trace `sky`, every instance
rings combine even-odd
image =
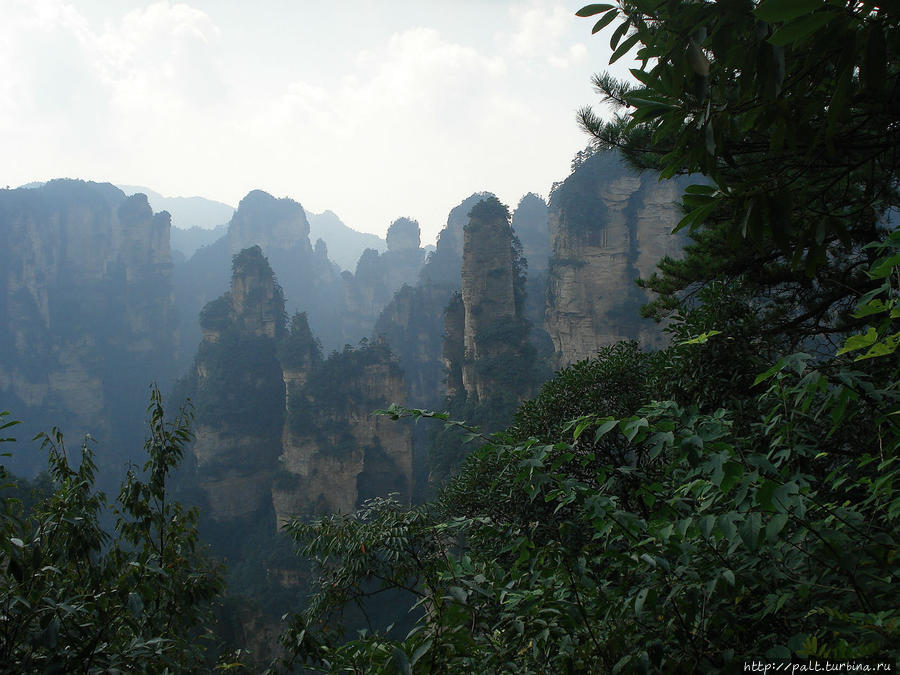
[[[576,110],[599,101],[590,83],[591,74],[605,69],[609,55],[608,35],[617,23],[592,37],[592,20],[574,16],[584,2],[473,0],[367,0],[190,0],[186,2],[123,0],[1,0],[0,5],[0,146],[3,150],[0,184],[12,186],[63,177],[145,186],[168,196],[201,196],[234,205],[253,188],[298,201],[310,212],[333,211],[350,227],[383,236],[391,222],[402,215],[419,220],[424,243],[433,243],[451,208],[476,191],[492,191],[512,209],[527,191],[547,197],[553,183],[567,177],[571,159],[589,140],[576,124]]]

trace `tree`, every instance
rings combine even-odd
[[[754,658],[898,659],[900,616],[894,597],[900,565],[897,555],[900,367],[892,356],[900,343],[900,233],[880,226],[896,202],[896,12],[864,1],[730,0],[714,3],[621,0],[617,7],[590,4],[578,14],[600,17],[595,31],[624,15],[613,37],[614,61],[640,42],[639,90],[598,77],[599,88],[631,111],[607,125],[585,110],[583,121],[602,143],[623,148],[633,161],[675,172],[704,173],[710,182],[688,189],[683,226],[695,228],[698,240],[681,265],[668,260],[654,284],[669,284],[674,344],[660,353],[642,356],[621,345],[560,374],[518,412],[519,426],[485,440],[430,508],[411,512],[377,502],[362,514],[293,527],[293,534],[320,561],[324,574],[316,607],[341,605],[347,592],[375,592],[371,580],[410,586],[425,611],[405,639],[381,633],[336,644],[316,628],[314,608],[285,640],[287,649],[331,670],[475,672],[727,672]],[[446,414],[391,409],[388,415],[438,418],[451,425]],[[835,339],[815,354],[797,350],[814,344],[815,335]],[[647,389],[629,386],[629,377],[644,370]],[[762,330],[773,316],[779,324],[767,333]],[[421,554],[431,539],[443,543]],[[862,332],[841,335],[856,323]]]
[[[172,422],[166,422],[159,392],[154,386],[148,411],[148,436],[144,447],[149,456],[141,476],[136,469],[129,470],[115,505],[115,532],[112,536],[100,526],[101,517],[108,504],[105,495],[94,488],[95,467],[88,439],[82,446],[80,460],[74,467],[59,429],[38,436],[48,453],[53,491],[27,512],[5,497],[0,515],[0,608],[0,659],[6,672],[156,672],[197,668],[207,660],[202,643],[210,638],[211,604],[222,588],[219,570],[200,551],[196,527],[197,512],[172,501],[166,488],[170,474],[182,458],[184,445],[190,440],[190,413],[183,409]]]
[[[607,122],[585,107],[580,114],[582,124],[601,146],[620,148],[632,162],[660,169],[664,178],[680,173],[705,175],[706,182],[689,187],[683,199],[686,213],[679,226],[694,230],[696,239],[683,261],[664,260],[645,285],[662,295],[648,310],[659,316],[673,311],[698,286],[726,276],[752,288],[757,298],[766,304],[768,332],[785,337],[789,349],[810,336],[829,336],[860,323],[850,315],[858,297],[873,287],[865,273],[874,258],[864,244],[881,239],[898,203],[898,95],[900,84],[898,13],[894,4],[833,0],[694,3],[623,0],[615,5],[590,5],[577,12],[581,16],[600,16],[596,29],[620,19],[611,40],[613,63],[635,47],[641,65],[631,71],[640,84],[634,87],[604,75],[594,77],[599,92],[621,112]]]

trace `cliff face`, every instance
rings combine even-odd
[[[639,318],[639,307],[649,299],[633,282],[639,276],[651,274],[658,260],[667,255],[674,257],[680,255],[684,239],[669,233],[681,217],[677,204],[683,185],[678,181],[659,182],[657,175],[648,172],[639,174],[626,167],[615,153],[599,152],[587,158],[550,196],[549,221],[553,252],[550,264],[546,324],[554,345],[558,365],[564,365],[593,356],[600,347],[625,339],[636,339],[646,345],[657,346],[663,341],[659,326]]]
[[[176,269],[176,299],[179,310],[179,323],[182,335],[179,357],[185,368],[201,335],[196,322],[197,315],[206,303],[218,297],[230,287],[228,271],[231,258],[236,252],[255,245],[260,247],[282,284],[287,311],[305,311],[314,329],[330,350],[343,344],[341,320],[344,311],[343,292],[338,268],[329,260],[324,244],[313,248],[309,238],[310,227],[302,206],[289,198],[277,199],[263,191],[255,190],[243,198],[228,225],[227,233],[218,241],[197,251],[191,259]]]
[[[432,408],[439,406],[444,398],[444,367],[442,361],[442,350],[444,330],[444,308],[456,291],[442,285],[424,284],[413,287],[404,286],[381,313],[374,327],[374,335],[385,339],[397,356],[406,378],[409,390],[409,406]]]
[[[110,446],[130,447],[140,428],[140,415],[127,409],[143,410],[150,381],[164,381],[172,375],[169,365],[173,349],[173,325],[168,213],[153,214],[144,194],[129,196],[111,185],[57,179],[35,189],[0,190],[0,227],[6,237],[0,252],[0,392],[8,407],[40,429],[59,424],[71,439],[89,431],[103,444],[98,457],[101,463],[126,459],[112,456]],[[13,459],[12,468],[27,474],[34,468]]]
[[[344,340],[353,344],[360,338],[371,334],[379,314],[390,302],[395,292],[407,284],[414,284],[425,259],[425,251],[420,246],[420,229],[417,221],[401,218],[393,222],[387,232],[387,251],[381,254],[373,249],[365,249],[357,264],[355,274],[342,273],[346,311],[344,322]]]
[[[260,513],[269,504],[271,484],[280,451],[280,431],[283,423],[285,399],[281,367],[277,359],[277,341],[284,336],[284,298],[266,258],[258,245],[234,255],[231,291],[205,306],[200,319],[204,336],[194,364],[192,391],[197,410],[194,448],[199,485],[207,497],[211,516],[216,520],[240,519]]]
[[[450,397],[462,392],[470,403],[497,406],[498,402],[516,400],[527,393],[526,381],[533,370],[533,350],[528,343],[528,325],[524,318],[524,277],[521,267],[521,248],[510,227],[508,210],[494,197],[489,197],[472,208],[469,221],[464,230],[464,246],[461,270],[461,293],[447,305],[445,316],[445,335],[443,357],[448,376],[447,384]]]
[[[464,240],[464,229],[469,220],[469,211],[486,197],[493,197],[488,193],[475,193],[453,208],[448,216],[447,224],[439,236],[436,249],[429,254],[420,271],[418,284],[402,286],[384,307],[374,324],[374,335],[385,338],[395,352],[406,375],[409,388],[410,405],[429,408],[441,405],[446,393],[444,342],[444,309],[455,293],[459,293]],[[403,245],[404,240],[411,241],[412,237],[400,230],[392,239],[401,241],[401,251],[409,248],[409,244]]]
[[[524,256],[528,262],[529,277],[536,276],[546,272],[551,254],[548,219],[548,205],[541,197],[533,193],[527,193],[519,202],[513,214],[512,225],[515,234],[521,242]]]
[[[464,244],[464,229],[469,220],[469,214],[472,208],[481,201],[494,196],[488,192],[480,192],[471,195],[450,211],[446,225],[439,235],[435,250],[430,253],[420,275],[421,282],[437,285],[445,285],[455,290],[459,290],[460,276]]]
[[[347,348],[341,353],[336,353],[300,376],[285,370],[285,384],[287,388],[287,413],[283,434],[279,470],[273,485],[272,500],[278,525],[295,515],[329,512],[351,512],[366,498],[396,492],[408,500],[412,487],[412,435],[409,425],[371,414],[374,410],[406,401],[406,386],[401,372],[385,343],[364,341],[357,349]]]
[[[297,202],[287,198],[277,199],[262,190],[253,190],[242,199],[229,224],[227,237],[232,254],[255,245],[259,246],[265,251],[300,248],[306,251],[311,251],[309,237],[310,227],[303,209]]]
[[[286,331],[283,294],[262,251],[257,245],[234,256],[231,291],[206,306],[201,315],[203,337],[188,392],[196,400],[197,418],[194,452],[199,485],[205,493],[212,518],[219,521],[265,517],[273,508],[279,525],[290,516],[341,510],[350,511],[369,496],[394,492],[409,496],[412,478],[412,453],[410,428],[371,414],[374,410],[407,400],[402,372],[384,343],[363,344],[359,349],[347,348],[324,361],[305,314],[297,313]]]
[[[508,211],[494,199],[480,202],[471,212],[471,218],[464,232],[464,246],[461,270],[461,294],[464,311],[462,384],[468,396],[476,401],[488,399],[494,384],[493,378],[478,365],[505,354],[512,346],[509,341],[497,338],[497,334],[522,324],[521,309],[518,305],[515,287],[519,273],[514,264],[513,238]]]

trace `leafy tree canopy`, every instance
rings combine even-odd
[[[856,299],[874,287],[866,272],[875,258],[866,243],[882,239],[898,204],[898,93],[900,85],[898,11],[889,3],[830,1],[737,0],[713,3],[661,2],[625,0],[614,5],[588,5],[578,15],[597,17],[596,30],[615,22],[612,63],[635,48],[640,65],[630,71],[640,84],[630,85],[601,74],[594,79],[599,91],[620,113],[606,121],[587,107],[580,112],[581,122],[600,146],[620,148],[634,164],[659,169],[665,178],[678,174],[704,174],[705,182],[689,187],[683,199],[686,214],[678,226],[691,229],[695,239],[683,260],[663,260],[659,272],[642,283],[661,295],[646,310],[657,317],[669,315],[704,284],[727,277],[746,287],[763,307],[768,333],[784,335],[788,350],[812,336],[820,340],[861,323],[851,316]]]
[[[96,467],[87,439],[76,467],[57,428],[38,437],[49,454],[49,484],[25,506],[9,496],[9,477],[0,469],[4,497],[0,505],[0,639],[0,662],[5,672],[183,672],[209,665],[211,640],[212,601],[218,597],[222,584],[219,569],[202,554],[196,528],[197,512],[171,500],[169,490],[170,475],[182,459],[184,445],[190,441],[191,412],[183,409],[174,420],[166,421],[158,389],[153,388],[148,412],[147,461],[142,470],[130,468],[113,507],[116,528],[112,534],[100,527],[101,516],[109,503],[94,485]],[[0,413],[0,434],[15,425]]]

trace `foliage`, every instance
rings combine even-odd
[[[205,377],[198,377],[196,368],[185,388],[196,403],[198,417],[200,424],[226,429],[232,433],[245,434],[279,435],[283,419],[285,393],[281,368],[276,356],[276,342],[267,336],[247,335],[229,328],[215,343],[201,342],[196,359],[197,364],[203,365]]]
[[[280,363],[286,368],[295,368],[310,367],[321,362],[321,342],[314,337],[308,323],[306,312],[296,312],[292,318],[289,332],[282,341],[278,348],[278,355]]]
[[[578,153],[573,164],[573,171],[565,181],[555,184],[550,195],[550,201],[556,211],[566,214],[566,227],[589,240],[601,241],[605,233],[597,225],[609,223],[609,212],[603,201],[597,197],[598,186],[607,183],[611,177],[619,177],[622,172],[622,163],[616,153],[608,152],[597,152],[590,148],[586,151]]]
[[[166,423],[158,389],[153,388],[148,412],[147,461],[142,475],[130,469],[115,504],[115,535],[106,532],[99,523],[107,502],[105,495],[94,488],[95,466],[88,440],[83,444],[77,469],[71,463],[59,429],[38,436],[48,453],[53,492],[36,503],[29,512],[19,508],[9,499],[4,499],[0,545],[0,604],[4,609],[0,622],[0,662],[13,672],[157,672],[198,668],[206,659],[202,643],[208,636],[211,604],[221,589],[220,573],[199,551],[195,512],[169,500],[167,482],[190,438],[190,413],[183,409],[173,421]]]
[[[391,402],[383,400],[384,391],[370,386],[372,379],[389,388],[392,379],[400,379],[401,372],[387,343],[381,340],[371,341],[363,339],[356,349],[347,344],[342,352],[335,352],[312,368],[303,387],[292,388],[287,407],[287,421],[292,434],[314,436],[320,449],[339,457],[345,457],[360,448],[346,427],[346,419],[353,414],[365,413]]]
[[[574,418],[552,444],[495,436],[470,458],[430,511],[374,501],[359,515],[334,517],[291,528],[292,535],[319,559],[324,574],[317,598],[285,639],[290,652],[332,672],[353,668],[382,672],[406,661],[430,672],[569,672],[585,670],[727,669],[753,657],[895,658],[900,619],[891,593],[900,569],[895,555],[900,499],[894,491],[900,430],[894,418],[900,396],[894,381],[885,386],[839,361],[816,368],[808,354],[794,354],[760,377],[759,414],[749,431],[738,430],[726,409],[705,413],[671,401],[649,403],[632,416],[610,417],[604,409]],[[321,629],[336,608],[381,589],[372,581],[413,591],[427,611],[404,640],[378,635],[339,643]],[[582,450],[608,438],[644,459],[627,462]],[[560,428],[566,414],[547,406],[540,411],[548,428]],[[632,499],[620,492],[623,478],[633,486]],[[406,410],[411,415],[447,419],[446,415]]]
[[[608,100],[628,108],[628,115],[606,124],[588,110],[581,111],[582,124],[604,144],[624,147],[633,158],[645,152],[658,157],[664,178],[679,173],[703,173],[714,184],[691,189],[684,202],[691,207],[681,226],[701,225],[713,211],[728,211],[727,227],[758,244],[777,243],[812,268],[824,261],[831,237],[847,238],[856,229],[874,239],[874,227],[881,215],[897,204],[896,182],[898,131],[892,98],[900,76],[897,59],[900,45],[896,30],[900,16],[888,6],[839,0],[811,3],[739,0],[725,3],[652,3],[641,0],[623,0],[616,5],[592,5],[580,10],[579,16],[603,15],[598,24],[621,19],[611,41],[613,63],[637,45],[641,66],[630,71],[641,85],[634,89],[599,76],[595,82]]]
[[[234,320],[232,313],[232,301],[231,294],[228,292],[214,300],[206,304],[201,311],[199,317],[199,323],[204,329],[222,332],[228,329],[232,324]]]
[[[613,37],[614,61],[640,43],[639,91],[600,77],[603,93],[631,108],[631,116],[604,125],[585,111],[583,121],[607,145],[622,145],[636,163],[663,166],[664,174],[703,171],[713,183],[688,190],[685,226],[709,225],[681,266],[667,260],[658,284],[670,284],[673,347],[651,356],[623,344],[558,375],[535,400],[520,407],[516,426],[485,439],[474,428],[465,432],[484,441],[432,505],[409,510],[389,501],[373,501],[359,514],[293,524],[290,534],[321,565],[319,593],[283,638],[294,661],[329,672],[728,672],[753,659],[876,659],[895,663],[900,656],[900,613],[897,608],[900,422],[897,361],[900,235],[879,230],[878,223],[895,203],[895,163],[896,14],[878,5],[830,0],[808,4],[775,0],[702,3],[623,0],[618,5],[589,5],[579,14],[601,17],[594,32],[624,15]],[[423,611],[406,637],[380,632],[344,640],[328,629],[338,608],[387,588],[405,587]],[[392,409],[391,417],[435,418],[459,430],[446,413]],[[840,336],[855,321],[862,331]]]
[[[597,26],[618,22],[611,41],[614,62],[635,46],[641,65],[630,72],[640,82],[636,87],[600,74],[594,81],[604,100],[623,112],[607,122],[588,109],[581,110],[581,122],[602,147],[618,147],[636,165],[661,169],[663,178],[678,174],[704,174],[708,181],[688,187],[683,200],[686,215],[677,227],[689,228],[696,241],[683,260],[665,260],[644,285],[661,295],[647,310],[662,318],[703,285],[721,279],[741,280],[763,303],[768,331],[781,333],[794,344],[787,349],[813,349],[816,342],[859,324],[850,314],[856,298],[873,288],[865,271],[874,258],[864,244],[884,238],[883,226],[897,205],[897,109],[891,102],[898,82],[898,15],[894,7],[837,0],[809,3],[739,0],[715,3],[653,3],[625,0],[614,5],[591,5],[578,12],[582,16],[600,16]]]

